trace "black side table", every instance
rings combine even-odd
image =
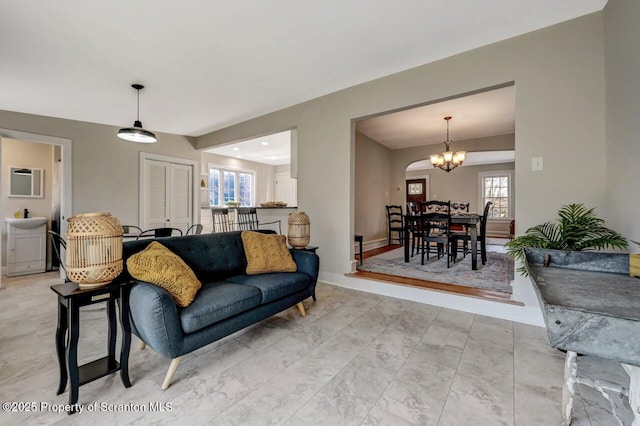
[[[131,330],[129,318],[129,299],[130,283],[116,283],[93,289],[80,289],[76,283],[67,282],[63,284],[54,285],[50,287],[58,296],[58,322],[56,334],[56,348],[60,371],[60,381],[57,395],[64,393],[68,379],[70,383],[69,403],[72,408],[68,414],[74,413],[78,400],[79,386],[120,370],[121,379],[126,388],[131,387],[128,371],[128,359],[131,341]],[[80,325],[79,320],[80,307],[101,302],[107,302],[108,334],[108,355],[78,367],[77,352]],[[115,351],[117,330],[116,323],[116,303],[119,299],[119,314],[123,335],[120,360],[116,362]],[[65,335],[68,331],[67,343],[65,345]]]

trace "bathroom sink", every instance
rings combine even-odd
[[[35,217],[31,218],[26,218],[28,219],[20,218],[5,218],[5,220],[8,224],[17,227],[15,228],[29,229],[39,227],[48,222],[48,218],[44,217]]]

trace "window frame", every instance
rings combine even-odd
[[[240,180],[240,174],[243,173],[252,175],[251,184],[251,196],[250,205],[251,207],[255,206],[256,192],[256,186],[257,172],[256,170],[240,167],[236,167],[214,163],[208,163],[207,174],[208,178],[207,185],[207,200],[210,207],[227,207],[224,203],[224,172],[229,172],[234,173],[235,177],[234,190],[234,201],[238,201]],[[211,169],[219,170],[220,174],[219,185],[218,184],[219,199],[222,204],[216,205],[211,205],[211,193],[212,189],[210,184],[211,174]],[[247,206],[239,206],[243,208]]]
[[[492,177],[508,177],[508,217],[504,218],[495,218],[489,217],[487,221],[510,221],[514,219],[514,182],[513,180],[514,170],[497,170],[491,171],[478,172],[478,205],[479,215],[483,211],[486,203],[485,198],[485,178]]]

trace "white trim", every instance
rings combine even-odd
[[[145,177],[144,168],[145,160],[151,160],[160,161],[189,166],[192,167],[192,210],[191,216],[192,220],[191,224],[200,222],[200,181],[201,175],[197,173],[199,162],[196,160],[174,157],[151,153],[144,152],[140,152],[139,157],[139,223],[141,227],[144,222],[145,209],[144,198],[144,189]],[[196,220],[196,211],[199,217]]]
[[[65,235],[67,226],[67,219],[72,216],[73,212],[72,183],[72,140],[70,139],[8,129],[0,128],[0,139],[4,137],[13,139],[61,146],[61,166],[62,184],[60,214],[60,231],[61,235]],[[60,267],[60,277],[64,279],[64,270]],[[64,251],[63,249],[60,256],[64,256]],[[0,252],[3,250],[0,242]],[[0,280],[0,288],[2,287]]]
[[[490,171],[484,171],[478,172],[478,210],[479,212],[483,210],[485,205],[484,200],[484,192],[483,183],[485,177],[496,177],[508,176],[509,180],[509,218],[490,218],[487,220],[496,221],[509,221],[514,219],[514,210],[515,206],[514,199],[514,178],[515,170],[511,169],[506,170]]]

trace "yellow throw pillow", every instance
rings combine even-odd
[[[297,267],[286,245],[286,237],[282,235],[272,234],[263,234],[258,232],[246,231],[242,231],[241,236],[247,261],[246,275],[254,275],[275,272],[295,272]]]
[[[178,306],[185,307],[192,303],[197,292],[202,286],[192,270],[182,259],[157,241],[153,241],[143,250],[129,257],[127,261],[127,267],[130,275],[137,280],[144,281],[154,284],[166,290]]]

